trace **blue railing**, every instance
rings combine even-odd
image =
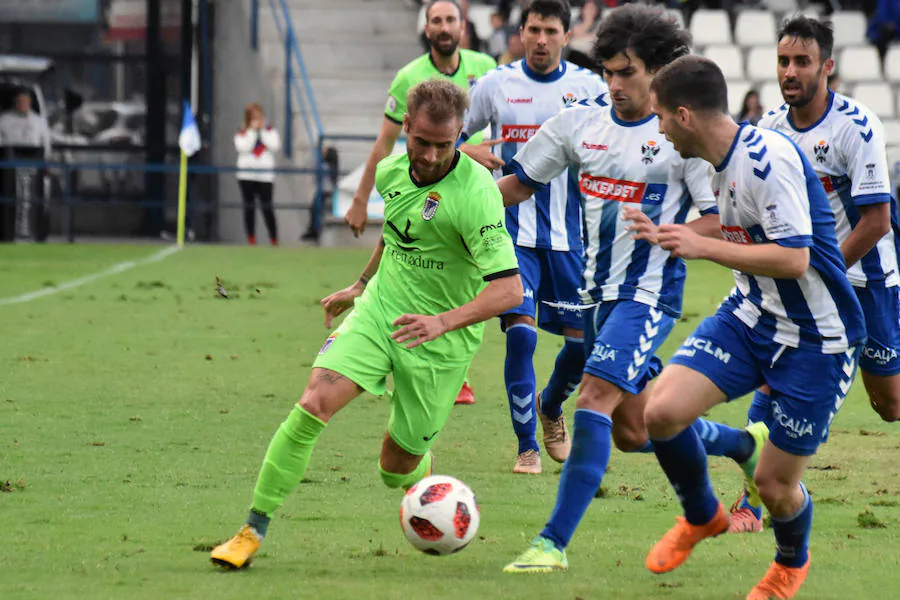
[[[180,168],[179,164],[145,163],[138,164],[116,163],[73,163],[53,161],[21,160],[0,160],[0,170],[17,168],[44,169],[57,169],[65,171],[88,171],[99,170],[133,172],[170,173],[180,173]],[[204,174],[208,175],[225,173],[244,172],[278,173],[301,175],[313,175],[316,169],[295,167],[287,168],[267,168],[259,169],[226,165],[212,165],[190,164],[187,167],[188,174]]]
[[[318,220],[323,201],[322,192],[325,169],[323,149],[324,131],[312,88],[286,0],[268,0],[271,14],[280,38],[284,45],[284,99],[285,109],[284,130],[285,134],[284,147],[285,155],[290,159],[293,154],[293,116],[295,103],[304,125],[310,147],[313,152],[315,164],[316,192],[314,202],[317,208],[313,212],[313,218]],[[251,46],[254,51],[258,50],[259,38],[260,0],[251,0]],[[318,222],[314,224],[318,230],[322,224]]]
[[[319,140],[323,133],[323,127],[303,57],[298,44],[298,39],[295,32],[286,0],[267,0],[279,37],[284,44],[285,142],[284,146],[286,156],[292,157],[293,127],[293,115],[295,104],[304,124],[310,147],[315,150],[317,164],[322,160],[318,152]],[[258,36],[260,13],[260,0],[253,0],[251,6],[251,48],[258,50],[259,40]]]
[[[75,163],[28,160],[0,160],[0,174],[8,170],[26,170],[32,173],[51,174],[58,182],[59,195],[45,195],[40,198],[36,197],[32,201],[42,201],[48,208],[55,205],[61,208],[61,232],[70,243],[74,240],[74,209],[79,206],[94,205],[124,205],[149,208],[163,208],[172,204],[171,195],[158,198],[136,197],[119,197],[105,193],[101,196],[80,193],[74,190],[73,174],[87,171],[177,174],[181,166],[175,164]],[[218,175],[226,173],[246,172],[256,170],[231,166],[193,164],[187,167],[188,175]],[[243,203],[228,203],[217,201],[195,199],[192,203],[195,211],[200,206],[202,210],[231,209],[243,209]],[[311,175],[317,173],[315,168],[275,168],[260,170],[278,175]],[[313,207],[313,203],[305,202],[273,203],[274,209],[307,210]],[[20,202],[15,196],[0,195],[0,206]]]

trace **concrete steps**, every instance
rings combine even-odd
[[[336,41],[342,42],[358,40],[363,37],[396,37],[402,39],[408,36],[408,31],[415,31],[416,22],[415,14],[403,9],[374,9],[364,7],[360,9],[336,9],[330,6],[325,8],[303,9],[292,9],[293,28],[299,39],[330,39],[332,35]],[[277,32],[277,27],[272,19],[264,20],[260,18],[260,37],[273,37]]]
[[[413,59],[422,54],[422,47],[414,40],[389,41],[383,40],[375,42],[367,40],[343,45],[330,42],[311,42],[301,41],[299,45],[306,68],[311,79],[332,77],[345,71],[369,70],[394,73]],[[285,54],[283,43],[274,40],[261,43],[259,51],[266,66],[283,73]]]
[[[294,28],[325,133],[368,136],[373,139],[357,141],[326,140],[326,144],[339,148],[341,171],[349,172],[367,160],[374,138],[381,129],[388,88],[398,70],[423,52],[416,30],[417,11],[403,0],[287,0]],[[275,100],[275,114],[278,123],[284,120],[284,45],[268,5],[264,2],[260,15],[258,52],[264,80],[269,83]],[[312,153],[303,121],[295,105],[293,121],[293,163],[300,167],[313,166]],[[325,244],[345,244],[352,240],[336,231],[324,237]]]
[[[326,132],[376,135],[380,129],[387,90],[397,71],[423,52],[415,30],[416,13],[401,0],[288,0],[294,27],[315,99]],[[279,98],[283,99],[285,50],[271,14],[260,14],[260,54],[266,77]],[[295,135],[295,144],[305,144],[306,135]]]
[[[324,2],[313,8],[296,7],[296,3],[292,1],[290,11],[296,33],[300,36],[305,32],[318,31],[351,32],[374,34],[395,33],[402,37],[410,32],[415,33],[417,13],[407,8],[401,1],[373,3],[360,0],[347,2],[352,6],[342,7],[333,2]]]

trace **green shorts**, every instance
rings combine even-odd
[[[433,444],[449,416],[460,388],[465,380],[471,359],[461,362],[439,363],[425,353],[410,351],[390,338],[391,331],[375,319],[369,306],[352,311],[340,326],[326,341],[312,367],[329,369],[345,376],[368,392],[378,396],[385,395],[387,374],[393,374],[394,390],[390,394],[391,410],[388,428],[389,435],[401,448],[414,455],[424,455]]]

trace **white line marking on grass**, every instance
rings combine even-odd
[[[118,263],[107,269],[79,278],[68,281],[56,286],[46,288],[12,297],[0,298],[0,306],[29,302],[33,300],[75,288],[105,277],[121,273],[140,265],[158,262],[181,249],[177,246],[169,246],[145,258]]]

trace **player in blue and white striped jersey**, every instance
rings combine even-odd
[[[878,117],[856,100],[829,91],[826,80],[834,65],[832,58],[833,34],[830,24],[800,15],[785,22],[778,36],[778,76],[785,104],[765,115],[758,126],[774,129],[791,138],[801,149],[823,183],[836,219],[836,232],[851,283],[864,310],[868,339],[859,358],[859,369],[872,406],[883,420],[890,422],[900,419],[900,281],[895,234],[891,227],[892,199],[883,128]],[[732,508],[730,532],[749,532],[762,530],[762,507],[752,506],[745,494]],[[768,387],[756,392],[748,414],[749,422],[770,422]]]
[[[555,508],[545,528],[526,551],[504,568],[505,573],[542,572],[568,568],[564,552],[605,474],[613,441],[621,451],[652,451],[642,419],[647,385],[662,366],[655,354],[680,315],[686,269],[683,261],[649,242],[635,239],[625,217],[630,207],[650,224],[684,223],[692,205],[704,215],[687,225],[705,235],[720,236],[715,199],[709,186],[709,164],[699,159],[683,160],[658,130],[658,121],[651,111],[650,84],[656,71],[675,58],[689,53],[690,35],[659,9],[629,4],[614,11],[600,23],[593,55],[601,63],[610,91],[593,100],[579,102],[547,121],[508,165],[512,173],[498,181],[507,206],[526,200],[567,168],[577,169],[585,221],[586,261],[581,295],[587,356],[575,412],[572,451],[562,470]],[[744,440],[741,452],[729,456],[742,463],[753,454],[753,440],[748,432],[697,420],[697,425],[718,440]]]
[[[526,10],[531,22],[526,21],[521,28],[527,56],[519,61],[499,67],[480,78],[470,92],[471,103],[462,135],[464,140],[472,133],[491,127],[491,137],[502,142],[482,144],[479,152],[485,152],[489,144],[493,146],[493,161],[473,152],[466,152],[490,167],[500,167],[494,173],[510,174],[507,165],[544,122],[565,108],[583,100],[595,98],[608,90],[602,78],[592,71],[560,59],[558,53],[549,70],[539,71],[528,63],[541,47],[540,40],[551,35],[539,31],[554,22],[567,39],[567,25],[548,15],[534,13],[543,6],[563,6],[559,0],[536,0]],[[580,252],[582,248],[581,211],[577,180],[567,169],[526,201],[508,209],[508,229],[518,247]],[[465,151],[472,147],[466,145],[461,147]]]
[[[833,36],[830,24],[799,15],[786,23],[780,32],[778,74],[786,104],[764,116],[759,125],[777,130],[790,137],[802,150],[824,185],[836,218],[836,232],[848,271],[848,277],[864,309],[869,339],[860,358],[860,370],[873,407],[885,422],[900,420],[900,322],[897,317],[900,306],[900,277],[895,236],[891,226],[892,195],[883,126],[877,116],[859,102],[828,90],[825,79],[833,67],[831,56]]]
[[[809,161],[790,139],[777,132],[734,122],[728,114],[727,89],[722,71],[709,59],[686,55],[660,70],[652,84],[652,101],[661,129],[683,157],[701,156],[717,167],[711,184],[718,203],[723,239],[704,238],[682,225],[644,227],[637,235],[652,239],[675,256],[713,261],[733,270],[736,286],[714,315],[704,320],[676,353],[657,381],[645,411],[645,421],[660,464],[677,493],[685,515],[649,552],[645,564],[653,573],[665,573],[682,565],[698,542],[727,531],[730,518],[711,487],[703,445],[691,424],[713,406],[741,396],[765,382],[771,387],[770,428],[752,477],[759,495],[771,514],[777,549],[774,562],[747,599],[792,598],[803,584],[809,568],[809,536],[812,524],[812,501],[800,479],[810,457],[827,438],[829,428],[853,381],[858,355],[866,336],[862,309],[848,278],[834,229],[835,221],[826,193]]]
[[[583,268],[582,224],[580,198],[575,174],[565,169],[522,204],[506,209],[506,226],[514,240],[525,293],[524,303],[500,317],[507,341],[504,375],[512,424],[518,439],[518,451],[513,473],[541,473],[539,447],[536,440],[536,413],[540,414],[545,448],[552,459],[564,463],[570,451],[570,441],[561,406],[580,381],[585,358],[578,292]],[[460,149],[498,174],[508,172],[506,165],[545,121],[578,100],[597,97],[608,88],[598,74],[560,59],[562,51],[569,38],[570,10],[566,0],[535,0],[524,8],[520,33],[525,50],[525,59],[497,68],[480,78],[470,92],[471,103],[463,130],[462,139],[491,125],[492,137],[504,140],[491,151],[492,141],[476,145],[463,144]],[[565,338],[546,388],[537,394],[533,359],[537,341],[536,319],[540,328]]]

